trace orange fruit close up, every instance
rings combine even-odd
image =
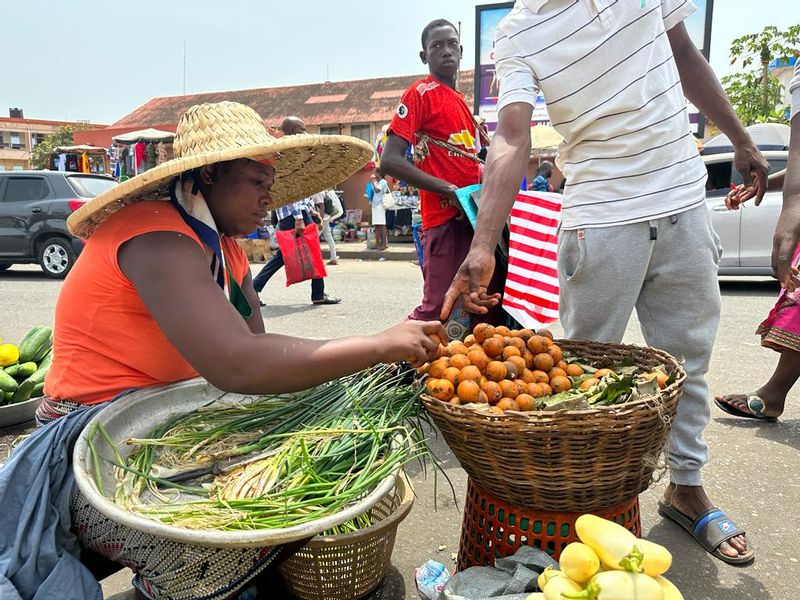
[[[493,337],[495,333],[495,329],[493,326],[486,323],[479,323],[474,329],[473,334],[477,343],[482,344],[486,340]]]
[[[451,366],[447,367],[443,373],[441,378],[446,379],[455,385],[457,384],[457,379],[461,369]]]
[[[481,389],[486,395],[489,403],[493,405],[497,403],[503,396],[501,389],[498,383],[493,381],[488,381],[481,385]]]
[[[537,369],[532,371],[533,379],[534,377],[534,382],[539,383],[549,383],[549,378],[548,373]]]
[[[492,337],[488,339],[483,342],[482,347],[486,354],[490,357],[495,358],[501,356],[504,347],[503,343],[500,339]]]
[[[550,380],[556,377],[566,377],[567,373],[562,368],[554,367],[548,371],[548,376]]]
[[[535,409],[537,404],[535,399],[531,395],[525,394],[519,394],[515,399],[521,411],[531,411]]]
[[[502,355],[503,360],[507,360],[509,358],[513,356],[521,357],[521,351],[517,348],[513,346],[506,346],[502,351],[501,357]]]
[[[554,360],[549,354],[545,353],[540,353],[535,355],[534,360],[534,366],[537,368],[535,369],[547,372],[554,367]]]
[[[459,382],[456,393],[462,403],[473,403],[478,402],[481,391],[479,385],[475,381],[469,380]]]
[[[581,382],[579,388],[582,390],[587,390],[599,383],[599,380],[595,378],[587,378]]]
[[[501,389],[504,398],[509,398],[514,399],[519,393],[519,387],[515,382],[510,380],[505,379],[499,382],[500,391]]]
[[[507,374],[507,369],[504,363],[497,361],[491,361],[487,366],[486,371],[486,375],[490,380],[495,381],[500,381],[506,378]]]
[[[563,376],[558,376],[550,380],[550,385],[554,393],[559,393],[568,390],[572,388],[572,383],[567,377]]]
[[[485,370],[488,364],[489,360],[487,356],[483,350],[479,347],[474,347],[476,348],[471,348],[467,356],[469,363],[477,367],[482,371]]]
[[[458,375],[457,381],[459,385],[463,382],[467,381],[471,381],[478,385],[482,376],[481,372],[477,367],[473,365],[469,365],[461,369]]]
[[[596,379],[601,379],[607,375],[608,375],[614,372],[612,370],[607,368],[603,368],[596,371],[593,375]]]
[[[445,357],[437,359],[431,363],[429,370],[430,377],[436,379],[441,378],[444,371],[449,365],[449,359]]]
[[[427,391],[435,398],[441,400],[446,401],[453,397],[455,390],[452,383],[445,379],[429,379],[426,385]]]
[[[550,345],[546,351],[553,359],[555,364],[562,360],[562,352],[560,348],[555,345]]]
[[[526,348],[526,342],[522,338],[516,337],[511,337],[508,342],[507,347],[513,347],[518,349],[522,353]]]
[[[449,360],[449,366],[457,368],[460,370],[469,365],[470,365],[470,361],[468,357],[462,354],[456,354],[451,356]]]
[[[497,403],[497,408],[498,408],[504,411],[508,410],[513,411],[519,411],[519,406],[515,400],[510,398],[503,398]]]
[[[527,394],[531,395],[532,397],[537,398],[544,396],[544,389],[542,388],[542,384],[538,383],[531,383],[527,385]]]
[[[566,369],[566,374],[571,377],[578,377],[584,374],[583,368],[576,364],[567,364]]]
[[[537,335],[534,335],[527,340],[527,346],[528,350],[534,354],[538,354],[544,352],[547,347],[545,342],[545,338]]]

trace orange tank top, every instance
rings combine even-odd
[[[53,361],[45,381],[45,393],[53,398],[85,404],[96,404],[110,399],[126,390],[167,384],[196,377],[197,373],[165,336],[142,301],[133,285],[121,271],[117,258],[119,246],[136,236],[159,231],[179,232],[203,244],[170,203],[162,201],[144,201],[129,205],[109,217],[89,239],[61,289],[56,306],[53,342]],[[249,270],[248,259],[234,239],[221,235],[222,248],[231,273],[240,286]]]

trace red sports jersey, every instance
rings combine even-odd
[[[479,145],[476,139],[476,126],[471,112],[461,94],[429,75],[411,85],[404,94],[388,130],[414,145],[419,141],[414,134],[427,134],[430,138],[446,142],[468,153],[477,154]],[[456,154],[437,145],[428,143],[429,155],[416,162],[416,166],[423,171],[459,187],[463,187],[479,183],[480,179],[478,162]],[[459,213],[441,196],[425,190],[420,190],[420,198],[423,229],[440,226]]]

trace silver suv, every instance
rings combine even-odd
[[[708,171],[706,201],[711,212],[714,228],[719,236],[724,251],[719,266],[719,275],[737,275],[770,276],[774,274],[771,267],[772,237],[782,204],[782,189],[768,190],[758,208],[750,201],[737,211],[729,211],[725,205],[725,199],[732,186],[742,183],[740,175],[732,166],[733,153],[702,155]],[[770,174],[785,170],[788,157],[788,151],[762,151],[764,156],[770,164]]]

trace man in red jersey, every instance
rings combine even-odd
[[[445,293],[462,260],[466,257],[473,235],[469,222],[463,218],[455,192],[459,188],[480,183],[478,153],[480,146],[480,132],[462,94],[456,90],[456,80],[462,53],[458,31],[452,23],[441,19],[429,23],[422,32],[420,58],[429,68],[429,75],[411,85],[403,95],[390,126],[381,159],[381,168],[383,172],[420,189],[422,221],[423,271],[424,285],[422,302],[409,316],[413,319],[438,319]],[[482,320],[500,323],[505,319],[499,305],[488,314],[480,316]],[[496,273],[489,292],[502,292],[504,273]],[[414,146],[414,165],[404,158],[410,144]]]

